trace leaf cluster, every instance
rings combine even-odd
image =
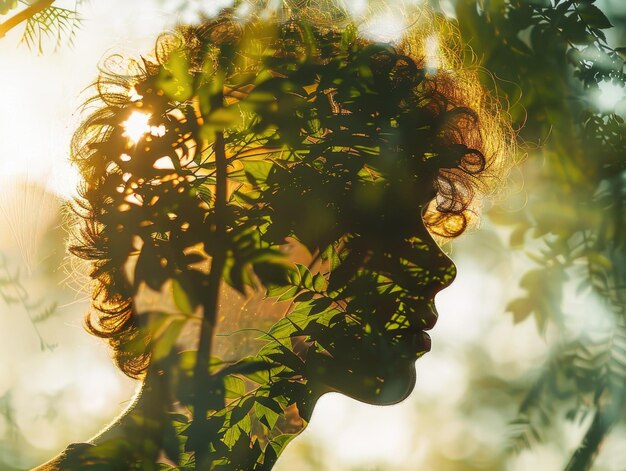
[[[599,111],[589,98],[604,81],[623,88],[625,83],[623,48],[610,46],[604,31],[612,27],[611,22],[593,0],[539,1],[502,0],[479,2],[468,0],[457,2],[459,27],[483,65],[499,79],[494,91],[510,104],[511,116],[523,127],[519,135],[531,141],[541,140],[541,147],[532,151],[524,167],[525,178],[532,182],[532,194],[523,210],[513,213],[500,207],[491,212],[492,220],[513,227],[511,243],[518,248],[530,243],[541,246],[538,252],[530,255],[537,266],[520,279],[525,295],[508,305],[517,323],[533,315],[541,331],[554,325],[562,335],[551,361],[546,363],[546,372],[529,393],[529,404],[555,404],[554,411],[568,409],[567,417],[574,418],[591,409],[596,417],[567,469],[588,469],[599,444],[614,424],[622,418],[623,381],[626,364],[623,341],[624,307],[624,270],[626,240],[624,236],[624,197],[626,186],[623,178],[626,129],[621,115]],[[603,312],[587,314],[610,318],[612,329],[600,336],[589,331],[579,338],[572,331],[570,316],[562,310],[564,287],[576,281],[580,296],[591,290],[604,300]],[[522,406],[520,418],[528,422],[530,407]],[[551,423],[555,412],[547,415],[544,424]]]
[[[24,44],[31,50],[36,50],[41,54],[43,54],[48,43],[53,43],[55,50],[64,43],[72,45],[74,37],[81,24],[81,18],[76,8],[73,9],[63,8],[52,5],[33,15],[26,20],[26,26],[21,41]]]

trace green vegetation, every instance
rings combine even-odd
[[[120,427],[75,459],[76,465],[131,463],[145,470],[163,453],[181,469],[270,469],[287,442],[307,424],[317,399],[327,391],[338,391],[371,403],[394,403],[408,396],[414,382],[413,362],[431,347],[423,331],[434,324],[433,295],[451,282],[456,270],[428,233],[427,227],[449,237],[462,231],[473,191],[484,186],[480,177],[496,173],[497,155],[483,155],[478,122],[488,133],[488,116],[479,101],[469,109],[453,73],[429,76],[414,60],[386,44],[362,41],[352,25],[339,32],[317,28],[306,21],[255,20],[242,25],[227,15],[160,40],[158,63],[149,63],[133,78],[103,72],[95,99],[105,105],[88,117],[75,136],[73,158],[87,183],[76,210],[82,221],[80,241],[71,248],[74,254],[93,262],[92,278],[98,280],[89,330],[111,342],[120,368],[133,378],[146,376],[143,400],[122,420]],[[269,297],[292,304],[276,324],[261,311],[254,326],[259,348],[246,358],[217,358],[213,347],[224,285],[244,295],[261,287]],[[141,312],[134,302],[147,287],[156,293],[171,288],[179,312]],[[198,325],[198,350],[179,352],[178,337],[188,324]],[[300,245],[310,256],[307,266],[291,261],[288,254]],[[135,264],[130,280],[126,272],[129,261]],[[428,208],[435,194],[438,204]]]
[[[135,156],[110,170],[107,156],[98,167],[110,194],[120,196],[110,204],[117,218],[122,204],[130,207],[123,230],[111,225],[112,237],[122,240],[120,258],[98,268],[110,274],[131,251],[138,255],[134,284],[124,295],[134,295],[141,280],[156,290],[171,282],[178,310],[177,314],[151,313],[147,326],[136,326],[137,343],[119,361],[142,359],[145,354],[145,328],[162,333],[149,339],[156,365],[174,361],[183,376],[167,387],[188,388],[185,378],[211,394],[201,396],[192,390],[181,391],[194,418],[178,414],[160,418],[155,449],[122,449],[113,441],[90,450],[89,460],[107,460],[114,452],[154,457],[160,449],[183,468],[194,466],[191,453],[227,467],[248,460],[243,469],[268,469],[293,434],[279,432],[292,425],[282,417],[295,406],[301,419],[308,420],[318,392],[300,379],[318,370],[334,385],[354,366],[346,364],[334,371],[325,363],[327,354],[346,359],[360,359],[370,369],[374,359],[407,356],[398,337],[387,344],[379,340],[404,321],[395,317],[379,326],[368,307],[377,301],[355,296],[354,292],[376,293],[376,299],[399,304],[387,312],[401,312],[415,302],[399,281],[381,278],[381,271],[421,285],[428,279],[450,279],[453,270],[442,265],[433,273],[417,273],[391,255],[367,262],[353,237],[345,254],[336,234],[354,231],[359,222],[345,216],[359,213],[358,204],[373,204],[345,192],[352,181],[362,183],[405,216],[416,211],[405,202],[421,198],[410,185],[398,195],[363,171],[364,164],[396,179],[410,172],[404,163],[396,169],[371,163],[380,150],[366,138],[379,123],[350,121],[350,126],[363,126],[339,143],[329,142],[322,130],[331,129],[341,135],[346,116],[321,110],[323,86],[312,87],[311,76],[324,74],[313,63],[295,64],[289,58],[262,62],[253,40],[249,43],[252,70],[239,69],[234,51],[225,46],[214,53],[218,68],[208,72],[219,86],[212,87],[186,54],[172,54],[159,70],[154,86],[136,90],[143,100],[98,117],[93,124],[115,127],[117,147],[106,155],[127,154],[125,130],[115,125],[129,118],[131,110],[161,109],[167,99],[178,103],[170,124],[185,128],[154,139],[152,146],[181,150],[192,171],[175,154],[172,169],[132,168]],[[518,324],[532,317],[551,343],[549,357],[530,377],[499,384],[497,388],[520,400],[518,417],[511,425],[511,453],[551,439],[562,419],[585,425],[585,433],[564,468],[569,471],[591,469],[601,447],[613,431],[624,425],[626,363],[625,140],[623,116],[599,108],[595,97],[609,84],[622,91],[625,85],[623,44],[626,21],[593,0],[456,0],[453,10],[466,50],[467,63],[485,68],[484,82],[512,116],[525,157],[520,166],[527,202],[519,205],[520,191],[490,210],[489,219],[510,231],[510,248],[524,254],[535,266],[520,279],[521,294],[507,308]],[[298,303],[283,320],[250,337],[261,345],[260,359],[231,363],[210,355],[219,278],[241,293],[261,284],[269,286],[269,297]],[[355,71],[368,67],[368,56],[349,51],[351,29],[340,42],[344,47],[328,80],[344,94],[341,101],[365,109],[376,86],[391,108],[398,104],[388,87],[355,79]],[[77,12],[44,10],[28,20],[24,39],[31,48],[44,50],[46,34],[57,44],[75,31]],[[157,213],[137,216],[146,207],[124,199],[130,195],[116,192],[117,186],[134,183],[123,175],[154,172],[154,179],[170,175],[173,169],[184,181],[168,180],[169,195],[136,181],[140,203],[160,196]],[[178,335],[200,310],[206,313],[200,359],[172,353]],[[581,333],[577,319],[563,307],[576,290],[578,296],[596,296],[602,300]],[[402,237],[388,241],[389,233],[403,233],[407,219],[388,220],[375,204],[366,210],[385,230],[375,235],[402,251]],[[314,256],[308,264],[286,265],[281,243],[286,236],[296,236]],[[209,160],[177,141],[189,131],[198,146],[215,143]],[[324,154],[329,162],[347,147],[359,150],[352,159],[340,160],[332,170],[313,158]],[[303,49],[329,51],[328,39],[306,33]],[[306,359],[295,353],[292,339],[318,342]],[[256,90],[232,104],[222,90],[235,91],[253,82]],[[271,163],[247,152],[253,147],[272,153]],[[178,186],[197,200],[195,207],[178,198]],[[0,2],[0,13],[15,13],[16,2]],[[434,253],[421,236],[412,242],[424,253]],[[210,272],[189,268],[208,259],[213,258]],[[270,442],[249,442],[256,430],[268,435]],[[280,80],[253,68],[280,70]],[[280,224],[262,201],[281,211]],[[379,264],[354,278],[365,262]],[[203,106],[196,110],[188,101],[198,95]],[[140,250],[133,243],[136,234],[144,234]],[[216,438],[207,448],[201,438],[208,434]],[[203,242],[206,253],[189,250]],[[281,103],[277,109],[267,105],[276,98]],[[317,214],[314,225],[304,214]],[[9,18],[0,30],[13,24]]]
[[[80,1],[76,1],[76,6],[71,9],[54,6],[55,0],[39,0],[33,1],[19,0],[0,0],[0,15],[9,16],[0,25],[0,38],[4,37],[9,31],[24,23],[26,24],[21,40],[31,49],[37,49],[39,53],[43,53],[47,45],[51,43],[56,48],[66,42],[70,44],[80,24],[80,19],[77,9]]]
[[[456,7],[459,28],[478,60],[497,80],[484,82],[510,106],[510,113],[528,147],[527,162],[522,166],[524,178],[533,182],[528,191],[528,202],[522,210],[513,212],[498,208],[490,213],[494,221],[513,226],[511,245],[519,248],[534,247],[531,254],[537,267],[521,278],[525,296],[510,303],[509,308],[518,323],[533,314],[541,331],[552,327],[560,336],[542,372],[520,407],[519,421],[527,424],[518,437],[518,445],[529,445],[533,437],[541,438],[543,429],[561,414],[575,421],[591,413],[594,418],[566,469],[571,470],[589,469],[602,441],[616,423],[624,418],[626,363],[626,233],[624,224],[626,213],[626,130],[622,115],[600,110],[591,97],[605,83],[624,88],[624,49],[611,46],[604,32],[613,26],[594,1],[538,1],[510,0],[481,2],[458,0]],[[593,290],[603,301],[610,322],[600,323],[583,333],[576,332],[568,313],[561,310],[567,280],[575,280],[579,292]]]

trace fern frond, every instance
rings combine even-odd
[[[44,51],[46,43],[53,42],[55,50],[64,43],[72,45],[75,35],[81,24],[81,19],[77,11],[75,10],[51,6],[34,15],[27,20],[26,27],[21,42],[25,44],[28,48],[32,50],[36,48],[41,55]]]
[[[37,315],[32,317],[32,322],[36,324],[44,322],[52,317],[57,314],[57,303],[54,303],[44,309],[41,313]]]

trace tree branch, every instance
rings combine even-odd
[[[601,445],[606,436],[618,419],[613,409],[608,412],[605,408],[599,408],[596,412],[593,420],[580,445],[574,453],[564,471],[586,471],[590,470],[594,460],[598,453]]]
[[[13,16],[0,25],[0,38],[2,38],[12,29],[21,23],[28,20],[38,13],[51,6],[55,0],[39,0]]]
[[[210,434],[207,428],[207,414],[210,409],[219,409],[225,406],[216,402],[224,399],[217,393],[210,370],[210,363],[213,333],[216,321],[216,316],[219,303],[219,292],[226,259],[226,248],[224,244],[226,235],[226,224],[224,212],[227,204],[227,161],[225,149],[224,132],[218,132],[215,137],[214,148],[216,167],[215,206],[215,234],[218,241],[217,247],[212,256],[210,272],[208,276],[208,285],[203,296],[203,316],[195,367],[194,372],[195,392],[193,418],[193,426],[195,430],[194,444],[195,470],[209,469],[209,453],[208,438]],[[212,97],[211,109],[216,109],[224,105],[222,93]]]

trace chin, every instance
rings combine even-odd
[[[371,374],[357,373],[353,371],[345,371],[340,375],[335,375],[330,381],[326,378],[327,392],[337,392],[364,403],[375,405],[391,405],[399,403],[408,397],[414,389],[416,381],[415,361],[396,363],[392,369],[387,365],[381,368],[375,368],[382,365],[371,365],[373,370],[377,370],[375,376]]]
[[[335,351],[335,357],[309,352],[308,359],[310,365],[315,365],[310,368],[308,377],[328,392],[337,392],[365,403],[376,405],[389,405],[399,403],[408,397],[414,389],[416,382],[415,361],[430,350],[430,337],[424,331],[419,333],[399,336],[391,345],[382,343],[376,344],[379,348],[365,349],[358,351]]]
[[[379,377],[374,386],[369,388],[364,388],[354,391],[347,395],[362,402],[374,405],[391,405],[399,403],[408,397],[414,389],[416,382],[416,374],[414,362],[409,365],[403,365],[399,371],[395,371],[387,377],[381,378]]]

